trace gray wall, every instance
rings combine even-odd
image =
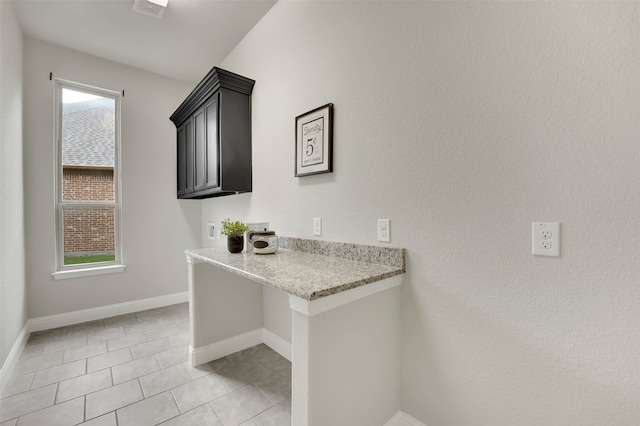
[[[22,75],[22,56],[23,37],[11,3],[0,1],[0,366],[4,364],[27,319],[25,272],[24,215],[23,164]]]
[[[27,270],[29,317],[32,318],[187,291],[187,271],[183,250],[200,245],[200,209],[197,203],[178,201],[175,194],[176,170],[175,128],[168,118],[194,86],[171,79],[40,41],[26,39],[25,44],[25,123],[25,163],[26,245],[29,258],[36,259]],[[124,260],[128,269],[123,273],[55,281],[50,275],[55,269],[54,187],[52,183],[54,162],[53,115],[54,82],[49,80],[49,71],[56,77],[113,90],[126,90],[122,103],[122,227]]]
[[[229,217],[242,220],[267,220],[280,235],[311,238],[313,216],[323,218],[323,239],[376,244],[376,218],[391,218],[392,245],[408,249],[407,271],[403,286],[403,368],[401,408],[429,426],[460,425],[639,424],[640,296],[639,291],[640,189],[640,7],[637,3],[491,2],[279,2],[225,60],[222,67],[257,80],[253,100],[254,193],[204,201],[202,205],[203,244],[205,223]],[[335,103],[335,173],[314,177],[294,178],[294,117],[328,102]],[[531,256],[531,221],[562,222],[562,256],[556,259]]]

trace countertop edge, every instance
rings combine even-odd
[[[398,270],[389,272],[384,274],[376,275],[369,278],[358,280],[329,289],[311,293],[308,297],[301,297],[306,300],[313,301],[328,296],[363,286],[369,284],[387,279],[396,276],[404,274],[405,271],[398,269]]]

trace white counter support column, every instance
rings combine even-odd
[[[189,357],[192,367],[256,345],[263,342],[263,300],[262,285],[219,268],[214,268],[207,264],[198,262],[188,256],[188,271],[191,336],[189,350]]]
[[[292,317],[292,424],[298,426],[347,425],[382,425],[398,411],[401,346],[401,275],[312,301],[289,295]]]

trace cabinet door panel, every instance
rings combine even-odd
[[[206,113],[207,154],[206,152],[207,163],[206,188],[219,187],[219,145],[218,110],[219,104],[217,95],[214,95],[211,100],[206,102],[204,106]]]
[[[205,112],[204,107],[195,112],[193,117],[194,127],[195,160],[195,172],[194,170],[195,178],[195,192],[205,188],[207,183],[207,168],[206,163],[207,139],[205,129]]]
[[[192,193],[194,190],[194,164],[195,160],[194,133],[194,129],[193,122],[191,119],[185,123],[186,149],[185,147],[186,159],[186,179],[185,194]]]
[[[177,132],[177,194],[179,197],[185,193],[186,185],[186,170],[187,172],[186,163],[186,126],[182,125]]]

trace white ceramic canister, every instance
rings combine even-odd
[[[259,254],[272,254],[278,251],[278,238],[274,231],[265,230],[263,231],[257,231],[251,235],[251,242],[253,249],[254,253]]]

